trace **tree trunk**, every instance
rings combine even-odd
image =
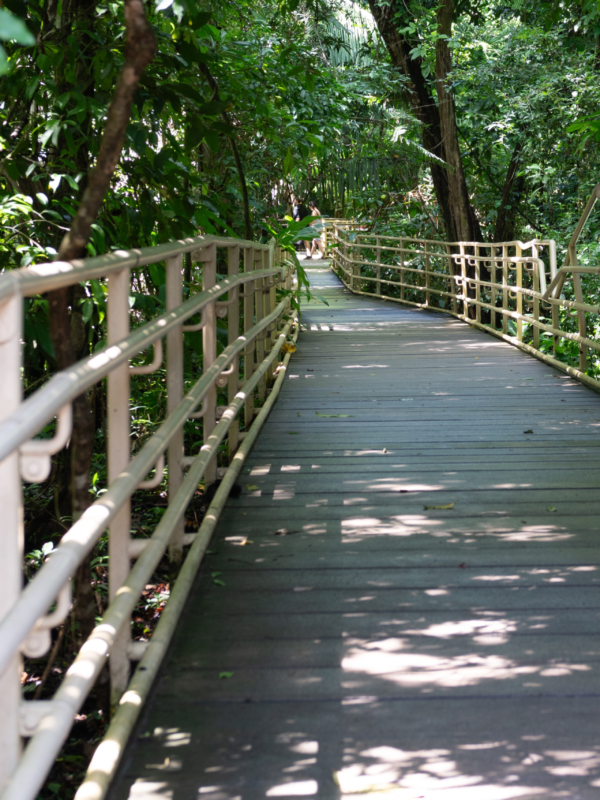
[[[240,182],[243,204],[245,232],[245,239],[249,241],[252,240],[252,230],[249,201],[246,179],[244,170],[234,134],[228,134]],[[207,65],[203,62],[199,62],[198,67],[205,77],[213,94],[212,100],[219,102],[220,98],[218,84]],[[231,121],[227,113],[224,109],[221,113],[224,122],[231,128]]]
[[[506,175],[497,216],[493,240],[495,242],[504,242],[513,240],[515,235],[515,220],[518,202],[524,189],[524,176],[517,173],[521,163],[520,158],[522,147],[522,142],[518,142],[514,149]]]
[[[439,39],[436,46],[436,85],[438,104],[436,104],[430,82],[423,74],[421,57],[413,58],[410,53],[419,41],[403,31],[411,19],[402,0],[392,0],[380,5],[383,0],[368,0],[370,9],[377,24],[379,32],[388,50],[393,65],[402,71],[408,79],[408,97],[416,117],[423,125],[423,147],[446,164],[433,160],[429,164],[437,201],[444,223],[447,240],[452,241],[481,241],[481,230],[469,198],[458,141],[454,101],[447,77],[451,69],[451,53],[445,38]],[[454,5],[453,0],[445,0],[438,10],[438,35],[450,36]]]
[[[437,14],[438,34],[436,45],[436,83],[441,131],[445,154],[445,159],[449,166],[448,173],[448,187],[450,202],[450,208],[456,232],[456,240],[463,241],[480,242],[482,238],[481,229],[470,200],[462,163],[459,143],[454,100],[451,85],[448,77],[452,69],[452,58],[448,40],[452,32],[452,20],[454,9],[454,0],[443,0],[438,8]]]
[[[409,80],[408,87],[409,99],[416,117],[423,125],[423,146],[431,153],[444,162],[446,161],[444,145],[441,132],[440,117],[430,86],[423,74],[421,57],[411,58],[410,51],[415,43],[399,32],[406,11],[401,0],[392,0],[384,5],[379,5],[379,0],[368,0],[370,9],[378,27],[379,32],[388,50],[393,65],[401,71]],[[458,238],[453,216],[451,212],[447,168],[441,163],[432,159],[429,165],[437,201],[443,219],[447,237],[451,242]]]
[[[154,33],[146,18],[143,0],[125,0],[125,17],[126,33],[125,64],[120,74],[108,112],[105,128],[96,164],[90,173],[82,199],[69,231],[62,241],[57,258],[64,261],[70,261],[85,255],[92,225],[98,216],[120,155],[133,99],[143,72],[154,56],[156,48]],[[86,341],[79,336],[82,321],[77,304],[80,294],[79,286],[52,291],[48,294],[50,329],[59,370],[68,369],[83,353]],[[73,427],[71,439],[71,508],[73,520],[77,520],[89,505],[89,476],[94,440],[94,429],[92,411],[84,394],[73,401]],[[95,617],[89,562],[80,565],[77,576],[76,612],[80,627],[80,637],[85,638],[93,628]]]

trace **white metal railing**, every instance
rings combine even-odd
[[[74,718],[108,658],[113,702],[118,708],[101,756],[77,797],[103,798],[130,731],[161,660],[226,496],[280,387],[289,355],[273,374],[273,366],[287,338],[298,335],[297,320],[289,312],[289,295],[277,302],[276,288],[292,289],[293,267],[276,245],[207,236],[72,262],[55,262],[9,272],[0,276],[0,505],[4,516],[0,545],[4,582],[0,627],[0,784],[2,800],[34,800],[68,733]],[[66,445],[71,432],[71,402],[107,375],[108,400],[108,488],[69,529],[49,559],[24,589],[22,585],[22,481],[42,482],[49,474],[52,455]],[[108,280],[107,346],[56,375],[27,399],[22,399],[21,355],[23,297],[105,276]],[[51,701],[24,701],[20,693],[21,654],[39,658],[50,648],[52,628],[60,624],[70,610],[70,577],[109,528],[109,605],[101,621],[84,644]],[[130,450],[130,376],[158,369],[163,361],[162,340],[166,339],[167,417],[132,460]],[[158,628],[148,643],[132,643],[129,622],[141,593],[167,548],[176,564],[188,544],[192,544]],[[158,262],[166,264],[166,312],[130,331],[130,270]],[[160,484],[166,456],[168,467],[168,507],[150,539],[130,537],[130,498],[134,490]],[[184,512],[202,477],[208,484],[217,478],[216,448],[228,436],[231,464],[197,534],[184,534]],[[185,396],[183,392],[183,335],[186,330],[203,330],[203,373]],[[202,290],[183,301],[182,259],[187,252],[202,268]],[[203,420],[204,443],[198,454],[184,455],[183,426],[189,418]],[[216,317],[228,318],[228,346],[217,356]],[[145,367],[130,367],[129,360],[153,345],[153,362]],[[57,415],[56,435],[50,440],[31,439]],[[228,406],[217,407],[217,387],[228,387]],[[247,434],[231,423],[244,412]],[[254,394],[266,402],[255,420]],[[217,274],[218,257],[227,264],[227,278]],[[142,660],[130,685],[131,662]],[[245,358],[243,382],[239,377],[239,357]],[[200,323],[185,325],[196,314],[202,314]],[[240,333],[240,302],[243,306],[244,331]],[[157,473],[151,480],[144,480],[154,465]],[[22,753],[22,737],[30,740]]]
[[[600,380],[585,373],[589,370],[589,350],[600,354],[600,342],[590,335],[586,314],[600,315],[600,306],[584,297],[581,275],[599,275],[600,266],[578,266],[576,246],[582,230],[600,196],[600,183],[595,188],[569,243],[564,264],[558,269],[556,262],[556,243],[552,240],[517,241],[487,244],[474,242],[445,243],[440,241],[394,237],[356,232],[351,235],[334,225],[332,237],[332,267],[350,290],[356,293],[393,300],[417,307],[445,312],[508,341],[544,361],[563,370],[596,389],[600,389]],[[562,340],[574,342],[578,349],[578,367],[556,358]],[[571,282],[574,300],[561,297],[567,281]],[[544,352],[541,339],[544,335],[551,342],[546,349],[554,352]],[[568,325],[572,317],[576,325]]]

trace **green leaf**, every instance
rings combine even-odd
[[[209,22],[212,16],[212,12],[208,11],[199,11],[192,19],[193,25],[196,30],[200,29]]]
[[[38,87],[40,83],[40,77],[33,77],[27,85],[25,93],[28,100],[31,100],[36,92]]]
[[[149,269],[151,278],[156,288],[160,288],[166,281],[164,268],[162,268],[155,264],[150,264]]]
[[[220,146],[220,137],[217,131],[213,130],[206,130],[203,137],[209,146],[213,153],[218,153]]]
[[[219,679],[226,679],[230,678],[234,676],[234,672],[228,672],[224,671],[219,673]]]
[[[92,316],[93,312],[94,306],[93,302],[91,298],[84,299],[82,306],[82,318],[85,323],[89,322]]]
[[[294,160],[293,155],[290,148],[288,148],[287,153],[285,157],[283,167],[285,175],[289,175],[294,166]]]
[[[202,106],[206,104],[205,98],[198,91],[188,84],[179,82],[175,82],[170,85],[177,92],[184,97],[193,101]]]
[[[34,45],[36,40],[27,28],[24,22],[5,8],[0,8],[0,40],[5,41],[15,41],[19,44],[24,45]]]
[[[317,416],[321,417],[334,418],[345,418],[352,417],[355,415],[341,414],[323,414],[319,412],[315,412]]]

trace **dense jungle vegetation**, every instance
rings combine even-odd
[[[374,233],[489,242],[538,237],[556,238],[560,258],[593,186],[600,181],[600,2],[593,0],[231,0],[148,0],[144,8],[157,45],[140,77],[110,186],[80,251],[92,256],[204,233],[216,233],[265,241],[283,228],[293,192],[304,204],[313,198],[324,215],[362,219]],[[3,0],[0,13],[0,269],[9,270],[65,256],[64,238],[71,228],[98,156],[109,109],[126,56],[125,9],[132,0]],[[89,452],[76,463],[90,474],[81,497],[70,492],[73,452],[57,455],[50,480],[26,488],[26,547],[28,574],[36,570],[74,518],[106,487],[105,387],[96,387],[85,400],[80,415],[89,417]],[[62,313],[51,297],[36,297],[26,301],[24,357],[25,392],[31,393],[53,372],[105,345],[106,284],[93,280],[61,298],[71,351],[65,354],[52,314]],[[80,591],[72,620],[61,628],[54,661],[28,664],[23,679],[27,691],[42,697],[106,603],[106,554],[104,541],[77,580],[94,591]],[[164,370],[135,380],[132,407],[133,450],[165,415]],[[165,307],[165,269],[154,266],[136,273],[130,291],[133,324],[141,324]],[[159,573],[137,615],[137,633],[148,634],[168,592],[169,573]],[[74,749],[59,784],[51,779],[44,796],[71,797],[77,771],[88,750]],[[134,503],[136,529],[150,531],[164,508],[164,487],[157,488],[153,501]],[[580,262],[599,263],[600,218],[597,212],[583,233]],[[187,333],[185,351],[186,377],[191,381],[203,364],[201,334]],[[186,264],[186,292],[197,283],[196,267]],[[585,291],[600,300],[600,282],[589,276]],[[191,445],[202,433],[191,424],[185,434]],[[97,735],[100,725],[86,728],[89,740]],[[88,722],[102,718],[90,705]]]

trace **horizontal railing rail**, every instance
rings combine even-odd
[[[268,408],[281,385],[289,353],[273,372],[286,340],[298,335],[297,319],[289,312],[294,280],[292,264],[273,241],[268,245],[221,237],[196,237],[177,242],[73,262],[55,262],[9,272],[0,277],[0,363],[4,375],[0,390],[0,499],[5,517],[0,549],[5,572],[10,576],[0,624],[0,706],[4,715],[0,736],[0,783],[2,800],[34,800],[80,709],[108,658],[110,668],[112,701],[117,710],[113,723],[121,729],[122,708],[131,726],[136,721],[123,698],[127,696],[132,660],[151,663],[150,683],[164,652],[165,633],[144,643],[131,641],[130,619],[141,594],[167,549],[172,563],[180,563],[184,545],[193,545],[182,569],[189,591],[191,552],[196,569],[209,539],[198,534],[184,534],[184,513],[202,478],[207,485],[223,474],[228,481],[238,472],[265,414],[255,407],[255,397]],[[22,587],[22,480],[38,483],[48,478],[52,456],[67,444],[72,428],[71,401],[107,377],[108,489],[71,525],[49,558],[26,587]],[[41,388],[22,401],[21,351],[23,297],[102,277],[108,278],[106,346],[49,379]],[[20,687],[21,653],[38,658],[51,648],[51,629],[61,624],[70,610],[70,578],[108,529],[110,603],[101,620],[79,652],[51,700],[23,701]],[[130,451],[130,377],[160,369],[163,359],[162,339],[166,339],[166,418],[132,458]],[[142,266],[165,262],[166,311],[130,331],[130,272]],[[130,499],[135,490],[156,487],[162,480],[167,460],[168,506],[150,538],[131,538]],[[183,339],[186,330],[202,331],[202,374],[184,396]],[[183,257],[187,253],[202,266],[202,289],[183,300]],[[196,454],[184,455],[183,427],[189,419],[202,419],[204,444]],[[228,345],[217,355],[217,316],[227,317]],[[118,760],[113,758],[100,789],[87,786],[85,796],[103,797]],[[217,470],[217,450],[227,436],[231,466]],[[132,367],[128,361],[154,346],[152,364]],[[57,415],[56,434],[50,439],[31,439]],[[217,388],[227,389],[227,405],[217,406]],[[240,432],[237,417],[243,412],[248,433]],[[171,609],[165,618],[174,626],[177,616]],[[217,272],[218,264],[226,265],[227,277]],[[181,599],[179,578],[172,592]],[[21,736],[30,740],[21,754]],[[157,474],[145,480],[154,466]]]
[[[600,183],[594,190],[570,241],[564,264],[558,269],[555,240],[541,239],[495,243],[461,242],[450,243],[434,240],[398,237],[359,232],[349,235],[347,227],[342,228],[335,225],[331,238],[332,267],[350,291],[446,313],[492,333],[550,364],[572,375],[593,388],[600,389],[600,379],[589,373],[600,361],[590,364],[590,351],[600,354],[600,343],[590,332],[595,329],[585,315],[600,316],[600,307],[593,297],[585,298],[582,275],[600,275],[600,266],[580,266],[577,260],[577,242],[600,194]],[[563,352],[566,342],[573,342],[577,349],[576,367]],[[564,296],[565,287],[570,287],[569,297]]]

